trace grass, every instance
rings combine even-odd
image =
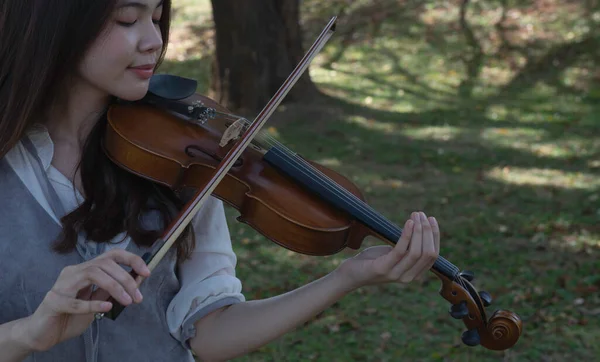
[[[505,56],[487,55],[470,95],[458,92],[465,75],[464,64],[456,55],[470,50],[454,27],[457,7],[450,1],[444,14],[437,6],[427,7],[410,27],[389,16],[377,38],[360,40],[348,46],[338,61],[327,65],[327,61],[340,47],[335,41],[325,49],[311,69],[311,76],[325,96],[311,104],[282,105],[270,124],[280,141],[304,156],[324,164],[345,175],[363,190],[370,205],[400,225],[414,209],[437,217],[443,230],[441,254],[458,266],[476,272],[475,287],[490,292],[495,302],[487,310],[508,309],[520,314],[525,330],[515,348],[502,352],[466,347],[459,340],[465,326],[448,315],[448,303],[438,295],[439,282],[433,275],[409,285],[389,285],[363,288],[347,297],[291,333],[236,361],[534,361],[593,360],[600,355],[600,218],[600,113],[598,92],[590,82],[594,68],[583,60],[565,71],[560,84],[542,79],[517,94],[502,94],[502,89],[516,73]],[[327,273],[355,251],[347,251],[328,257],[313,257],[296,254],[274,245],[250,228],[235,221],[236,213],[228,210],[234,245],[239,261],[237,268],[247,299],[267,298],[297,288]],[[210,2],[188,0],[180,2],[170,54],[163,71],[199,79],[199,93],[207,90],[210,71],[211,37]],[[546,23],[544,10],[515,10],[515,26],[525,29],[531,23],[535,31],[524,34],[548,47],[584,34],[573,4],[547,3],[559,9],[570,7],[563,17]],[[472,18],[477,34],[492,34],[499,9],[482,7]],[[320,31],[319,25],[308,26],[307,33]],[[363,246],[377,245],[379,241],[368,239]],[[397,27],[413,29],[404,34]],[[495,47],[490,39],[486,52]],[[523,56],[513,54],[518,64]]]

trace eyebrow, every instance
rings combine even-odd
[[[149,9],[149,6],[146,4],[140,2],[134,1],[130,1],[132,2],[129,2],[119,5],[118,8],[132,7],[139,8],[144,10]],[[161,0],[157,6],[155,7],[157,8],[163,5],[164,0]]]

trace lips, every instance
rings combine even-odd
[[[154,69],[155,65],[156,64],[145,64],[147,65],[142,65],[133,67],[129,67],[132,69],[149,70],[150,70]]]
[[[155,64],[146,64],[144,65],[143,65],[132,67],[127,68],[140,78],[145,80],[151,78],[154,72],[154,70]]]

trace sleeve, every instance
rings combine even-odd
[[[226,220],[222,201],[211,196],[192,220],[196,241],[195,249],[191,257],[180,264],[178,268],[181,288],[170,303],[167,310],[167,322],[171,335],[189,349],[188,339],[194,337],[196,332],[194,323],[204,316],[221,307],[245,301],[245,297],[241,292],[242,288],[241,281],[235,276],[235,269],[237,258],[233,251],[230,235]]]

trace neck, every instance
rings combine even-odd
[[[82,82],[76,82],[70,89],[70,93],[67,98],[67,102],[57,104],[50,110],[46,116],[46,124],[49,133],[54,143],[63,144],[81,150],[85,141],[91,130],[101,116],[108,104],[110,96]]]

